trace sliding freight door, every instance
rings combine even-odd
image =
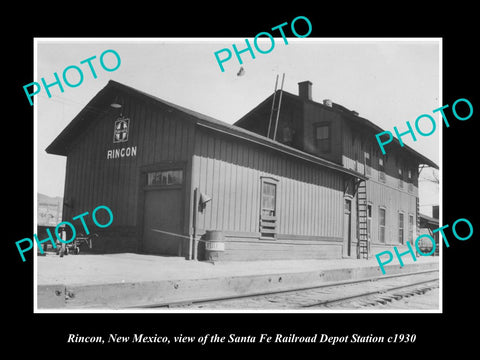
[[[147,174],[147,185],[144,191],[143,247],[144,252],[148,253],[164,255],[180,255],[183,241],[183,198],[183,170],[160,170],[162,171],[151,172]]]

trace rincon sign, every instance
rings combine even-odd
[[[115,149],[107,150],[107,153],[106,158],[109,159],[113,159],[127,157],[135,157],[137,152],[137,146],[130,146],[132,147],[127,147]]]

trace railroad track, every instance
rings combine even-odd
[[[439,287],[439,270],[426,270],[418,272],[346,281],[325,284],[313,287],[231,297],[194,300],[183,302],[149,306],[158,307],[196,309],[237,310],[259,309],[266,310],[298,309],[311,310],[326,308],[356,309],[379,304],[384,305],[404,298],[423,294]]]

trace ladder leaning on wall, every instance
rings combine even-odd
[[[267,137],[275,140],[277,131],[281,104],[283,91],[283,87],[285,76],[285,72],[283,74],[280,91],[279,92],[278,101],[277,103],[277,97],[278,76],[277,74],[275,85],[272,104],[267,133]],[[272,121],[275,116],[274,123]]]
[[[368,235],[367,226],[367,199],[366,182],[365,180],[361,180],[358,185],[357,194],[357,254],[357,258],[368,259],[369,253]]]

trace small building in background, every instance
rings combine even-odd
[[[434,232],[432,231],[439,228],[439,207],[440,206],[436,205],[432,207],[432,215],[431,217],[424,214],[420,214],[420,230],[419,235],[423,234],[427,234],[434,239],[435,243],[435,250],[433,255],[438,256],[439,254],[439,232]],[[433,245],[431,241],[426,238],[422,238],[419,242],[419,248],[423,253],[427,253],[431,252]]]
[[[40,240],[46,239],[49,236],[47,230],[48,228],[53,235],[55,228],[62,220],[63,197],[52,197],[39,193],[37,195],[37,229],[36,234]],[[46,246],[50,244],[49,242],[43,244],[45,250],[47,250]]]

